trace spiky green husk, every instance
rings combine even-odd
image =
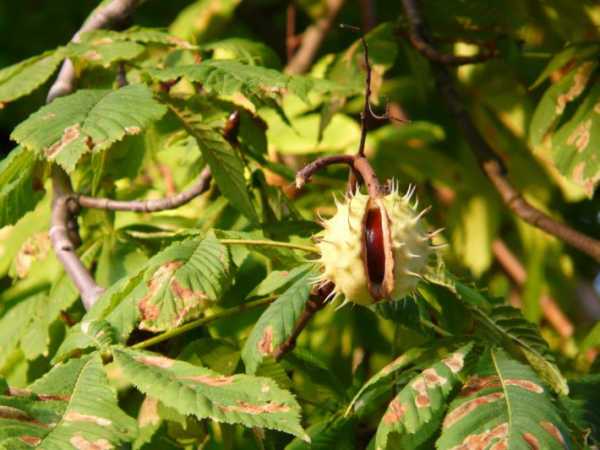
[[[320,233],[318,246],[321,253],[320,261],[323,267],[322,279],[335,283],[336,294],[343,294],[347,301],[368,306],[376,302],[369,291],[368,276],[362,255],[362,228],[363,220],[370,196],[358,193],[342,203],[336,202],[337,212],[331,219],[324,221],[324,230]],[[410,195],[401,196],[395,191],[381,198],[389,220],[392,249],[394,261],[394,288],[388,299],[393,300],[401,299],[412,292],[416,286],[420,276],[425,270],[430,252],[429,238],[415,205],[410,205]]]

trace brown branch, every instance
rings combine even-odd
[[[496,239],[492,245],[493,253],[505,272],[519,288],[523,288],[527,279],[527,274],[525,269],[521,263],[501,239]],[[547,295],[543,294],[539,299],[542,312],[544,317],[563,338],[568,338],[573,335],[574,329],[573,325],[566,315],[562,311],[555,300]]]
[[[125,20],[133,11],[141,1],[139,0],[114,0],[106,5],[98,8],[91,14],[79,30],[75,33],[70,42],[76,42],[80,41],[81,35],[87,32],[107,27],[117,22]],[[76,75],[74,65],[70,59],[66,59],[63,63],[56,79],[49,91],[47,98],[47,103],[50,103],[54,98],[71,93],[75,88]]]
[[[375,7],[375,0],[359,0],[360,10],[361,12],[362,28],[366,34],[368,32],[375,27],[377,23]]]
[[[301,333],[316,313],[325,306],[326,298],[330,295],[334,288],[333,283],[330,282],[318,288],[316,293],[311,297],[307,303],[304,311],[296,323],[292,332],[288,338],[276,348],[273,354],[274,358],[277,360],[281,359],[285,354],[294,349],[298,338]]]
[[[200,195],[208,189],[211,178],[211,173],[209,168],[205,167],[198,177],[197,181],[188,189],[175,195],[159,199],[154,199],[142,201],[121,201],[105,198],[98,198],[79,194],[75,194],[74,198],[79,205],[86,208],[102,209],[118,211],[154,212],[176,208],[190,201],[194,198]]]
[[[331,28],[335,19],[342,8],[345,0],[328,0],[327,5],[328,9],[325,15],[314,24],[307,28],[303,34],[302,38],[302,42],[298,49],[285,68],[285,72],[289,74],[300,74],[306,72],[312,63],[327,34]]]
[[[403,0],[403,5],[409,20],[409,32],[408,37],[413,47],[429,60],[441,64],[454,66],[484,62],[497,56],[498,52],[494,49],[481,50],[477,55],[469,56],[460,56],[442,53],[431,45],[431,40],[424,31],[424,25],[418,8],[416,4],[418,0]]]
[[[432,67],[438,88],[441,92],[450,111],[455,118],[468,144],[478,160],[483,171],[490,180],[506,206],[524,221],[560,239],[600,262],[600,241],[592,238],[554,219],[531,205],[512,184],[507,177],[507,171],[502,161],[483,137],[473,123],[455,87],[449,71],[447,67],[434,61]],[[412,33],[418,36],[426,43],[431,42],[429,38],[415,0],[402,0],[406,14],[411,24]]]
[[[83,305],[87,311],[91,308],[103,291],[101,287],[96,284],[92,276],[75,252],[78,236],[73,232],[75,221],[74,216],[75,212],[72,208],[72,188],[67,174],[59,166],[54,166],[52,172],[52,179],[54,194],[52,205],[51,224],[50,235],[54,250],[62,265],[80,293]],[[72,42],[78,42],[83,33],[105,27],[113,23],[123,20],[130,15],[140,0],[113,0],[112,2],[95,10],[72,38]],[[71,60],[66,59],[63,63],[56,79],[50,88],[47,97],[47,103],[51,102],[54,98],[71,93],[75,88],[76,75],[74,66]]]
[[[299,42],[299,38],[296,35],[296,6],[293,1],[288,4],[286,12],[286,49],[287,61],[290,61],[293,57],[295,51]]]
[[[380,183],[372,167],[367,159],[359,155],[333,155],[316,159],[297,172],[296,177],[296,188],[301,189],[310,179],[315,173],[330,165],[337,164],[347,164],[352,170],[351,174],[355,177],[361,179],[364,183],[370,196],[373,197],[379,197],[383,191]]]
[[[69,178],[63,170],[54,165],[52,179],[54,196],[52,206],[50,236],[55,253],[69,276],[80,293],[84,307],[88,310],[104,290],[96,284],[92,276],[76,253],[73,237],[69,235],[69,223],[72,219],[73,215],[72,192]]]

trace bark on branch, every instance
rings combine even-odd
[[[507,171],[502,161],[482,136],[471,119],[459,95],[447,66],[433,60],[432,67],[438,88],[442,94],[450,111],[455,118],[466,140],[479,162],[481,168],[493,185],[507,207],[523,220],[553,236],[558,238],[600,262],[600,241],[592,238],[578,231],[563,223],[557,221],[548,215],[532,206],[511,183],[507,176]],[[410,23],[411,34],[429,45],[431,41],[417,5],[417,0],[402,0],[405,12]],[[428,53],[423,52],[424,56],[428,57]]]
[[[298,337],[308,324],[315,314],[325,306],[326,298],[330,295],[334,288],[334,284],[330,282],[317,289],[317,293],[313,294],[307,303],[304,311],[296,323],[289,337],[274,351],[273,355],[276,360],[280,360],[284,355],[295,348]]]
[[[198,177],[195,183],[188,189],[177,194],[160,199],[154,199],[142,201],[120,201],[107,198],[100,198],[88,196],[80,194],[76,194],[74,198],[79,205],[86,208],[103,209],[117,211],[154,212],[178,208],[179,207],[205,192],[209,186],[211,178],[211,173],[209,168],[205,167]]]
[[[527,277],[527,273],[522,264],[501,239],[496,239],[492,245],[492,249],[495,256],[505,273],[511,278],[515,285],[522,289],[526,283]],[[544,293],[540,298],[540,304],[542,311],[544,317],[563,338],[568,338],[572,336],[574,331],[574,326],[568,318],[562,311],[554,299]]]
[[[446,65],[457,66],[484,62],[497,56],[497,51],[493,49],[480,50],[480,53],[472,56],[461,56],[443,53],[432,46],[431,41],[423,31],[424,27],[417,5],[417,1],[412,1],[404,2],[404,8],[409,20],[409,30],[408,37],[413,47],[431,61]]]
[[[49,233],[54,250],[65,270],[80,293],[84,307],[88,311],[104,290],[96,284],[92,276],[75,252],[74,237],[70,236],[72,228],[69,224],[74,220],[74,207],[70,180],[64,171],[55,166],[53,170],[53,198],[51,220],[51,227]]]
[[[300,74],[306,72],[312,63],[327,34],[331,28],[339,12],[342,8],[345,0],[328,0],[327,3],[328,10],[325,15],[314,24],[307,28],[303,34],[302,38],[302,42],[300,46],[285,68],[285,72],[289,74]]]
[[[52,206],[52,223],[50,231],[50,235],[54,251],[64,267],[66,272],[80,292],[85,309],[89,310],[104,290],[96,284],[91,274],[83,264],[75,252],[76,243],[78,239],[70,229],[70,224],[76,223],[74,216],[75,212],[72,208],[72,188],[67,174],[59,166],[54,166],[52,173],[54,196]],[[95,10],[72,38],[73,42],[78,42],[82,33],[102,28],[126,19],[140,2],[139,0],[113,0],[112,2]],[[57,97],[71,93],[75,88],[76,74],[72,61],[66,59],[63,63],[56,79],[49,91],[47,98],[47,104]]]

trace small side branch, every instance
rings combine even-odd
[[[307,28],[303,34],[302,38],[302,42],[300,46],[285,68],[285,72],[289,74],[300,74],[306,72],[312,63],[327,34],[333,25],[334,21],[344,4],[345,0],[328,0],[327,3],[328,10],[325,15],[314,24]]]
[[[331,156],[319,158],[307,165],[298,172],[296,176],[296,185],[297,189],[301,189],[310,179],[315,173],[330,165],[337,164],[347,164],[352,170],[351,174],[356,178],[361,179],[364,183],[370,196],[375,198],[380,196],[383,191],[381,184],[368,160],[362,156],[358,155],[335,155]]]
[[[333,292],[334,285],[330,282],[317,289],[317,291],[306,304],[305,309],[296,323],[290,336],[274,351],[273,355],[276,360],[280,360],[284,355],[295,348],[298,337],[308,324],[315,314],[325,306],[325,299]]]
[[[502,240],[498,239],[493,242],[492,247],[493,253],[505,272],[519,288],[523,288],[527,279],[527,274],[525,269],[521,263]],[[554,299],[547,295],[542,295],[539,300],[544,317],[563,338],[569,338],[573,335],[574,327],[570,320],[564,314]]]
[[[200,174],[197,180],[190,188],[175,195],[159,199],[155,199],[143,201],[120,201],[107,198],[99,198],[78,194],[75,195],[75,199],[79,205],[86,208],[103,209],[117,211],[154,212],[178,208],[206,191],[210,185],[211,175],[210,169],[206,166]]]
[[[429,60],[438,63],[451,66],[457,66],[484,62],[490,59],[497,57],[498,53],[496,50],[482,50],[477,55],[469,56],[459,56],[440,52],[430,44],[430,41],[424,32],[424,25],[415,0],[403,1],[404,8],[409,20],[409,30],[408,37],[413,47]]]
[[[594,239],[554,219],[531,205],[512,184],[507,177],[507,171],[502,161],[480,133],[471,119],[455,87],[448,68],[434,60],[432,67],[438,88],[442,94],[451,113],[455,118],[469,146],[479,162],[481,168],[493,185],[507,207],[523,220],[532,225],[560,239],[600,262],[600,240]],[[426,43],[430,42],[428,34],[416,4],[416,0],[402,0],[403,6],[411,26],[412,33],[420,37]],[[422,53],[427,57],[427,53]]]

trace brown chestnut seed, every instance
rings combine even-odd
[[[340,294],[349,302],[365,305],[371,304],[384,300],[397,300],[411,293],[424,272],[432,249],[429,244],[431,234],[427,233],[421,219],[425,211],[418,212],[415,205],[411,204],[412,190],[402,197],[395,188],[390,193],[371,197],[358,192],[341,202],[336,202],[337,212],[334,216],[323,222],[324,229],[319,236],[321,241],[317,244],[320,250],[323,272],[320,278],[320,282],[332,281],[335,285],[335,295]]]

